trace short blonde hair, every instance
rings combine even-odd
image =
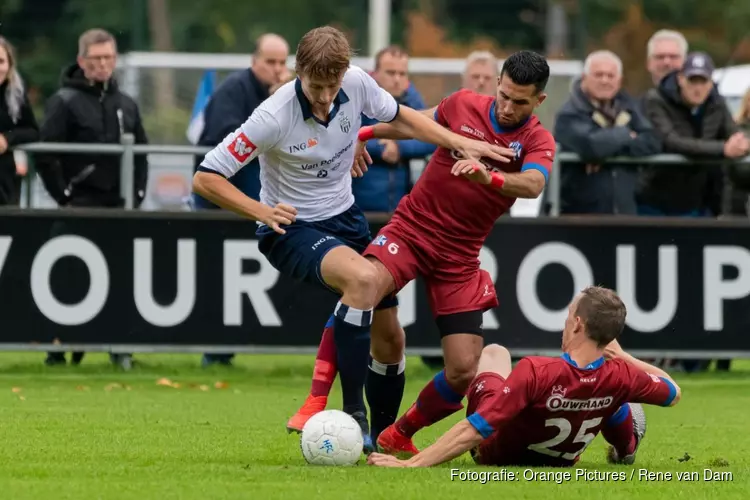
[[[298,75],[326,80],[333,80],[341,77],[349,67],[353,53],[349,43],[344,33],[337,29],[329,26],[324,26],[312,30],[306,33],[299,42],[296,53],[295,70]]]
[[[106,30],[96,28],[85,31],[79,38],[78,45],[78,57],[86,57],[88,53],[89,48],[94,45],[111,42],[117,51],[117,45],[114,36]]]
[[[665,29],[663,29],[654,33],[648,41],[647,44],[647,57],[652,57],[654,49],[657,42],[664,40],[674,41],[678,44],[681,55],[683,58],[687,55],[688,49],[688,43],[683,34],[677,31]]]

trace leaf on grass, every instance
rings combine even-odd
[[[104,387],[104,390],[109,392],[115,389],[119,389],[123,388],[123,385],[119,383],[110,383]]]
[[[199,388],[200,390],[206,392],[204,391],[209,391],[209,386],[204,384],[205,385],[200,385]]]
[[[22,392],[22,388],[18,387],[13,387],[12,390],[12,392],[17,394],[18,393]]]
[[[78,385],[76,388],[76,390],[81,391],[87,391],[91,389],[87,386],[82,385]]]
[[[229,386],[228,382],[218,381],[216,383],[215,381],[214,387],[217,389],[227,389]]]
[[[180,384],[173,382],[170,380],[166,378],[161,378],[155,383],[160,386],[164,386],[174,388],[179,388]]]
[[[26,397],[24,396],[19,396],[19,400],[24,401],[26,400]]]
[[[686,451],[684,455],[682,458],[678,458],[678,461],[681,462],[685,462],[689,461],[692,458]]]

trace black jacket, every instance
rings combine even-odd
[[[554,135],[562,150],[575,153],[582,159],[582,163],[566,163],[561,169],[561,213],[636,214],[635,193],[638,175],[638,165],[610,163],[608,159],[618,156],[640,157],[659,154],[661,146],[651,125],[642,113],[638,102],[622,91],[615,96],[611,107],[605,110],[596,108],[580,88],[580,82],[575,82],[571,96],[558,113],[555,122]],[[598,172],[587,172],[585,165],[598,165]]]
[[[45,117],[41,127],[41,140],[48,142],[85,143],[119,143],[122,133],[133,133],[137,144],[147,144],[147,140],[137,105],[133,99],[121,92],[114,77],[105,84],[88,82],[78,64],[74,64],[63,71],[60,90],[51,97],[46,104]],[[37,156],[36,166],[50,195],[61,205],[120,207],[125,203],[120,194],[120,155],[102,154],[45,154]],[[148,174],[147,155],[135,155],[134,188],[135,205],[139,206],[145,195]],[[93,171],[86,168],[93,164]]]
[[[20,199],[21,178],[16,175],[16,167],[12,150],[14,146],[37,141],[39,136],[38,126],[27,97],[25,94],[18,118],[14,123],[10,115],[6,97],[9,83],[7,79],[0,86],[0,135],[4,136],[9,148],[0,155],[0,205],[17,205]]]
[[[217,88],[211,97],[204,111],[204,128],[197,145],[214,147],[221,143],[226,136],[233,132],[243,124],[263,101],[269,97],[269,87],[258,80],[251,68],[231,73]],[[230,182],[251,198],[259,199],[260,188],[259,171],[260,167],[258,157],[231,177]],[[195,199],[197,206],[201,208],[219,208],[196,194]],[[205,155],[196,155],[193,170],[197,170]]]
[[[658,88],[650,90],[646,95],[645,105],[647,115],[664,145],[664,152],[699,158],[724,158],[724,142],[738,130],[724,100],[714,88],[704,104],[698,110],[691,110],[681,97],[676,71],[663,79]],[[722,177],[720,165],[714,165],[697,163],[665,167],[651,166],[643,172],[637,197],[639,202],[667,212],[687,212],[709,209],[718,215],[721,207]]]

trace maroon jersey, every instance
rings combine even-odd
[[[451,168],[459,158],[456,152],[443,148],[438,148],[410,193],[402,199],[391,220],[397,225],[404,221],[410,230],[419,229],[437,243],[443,252],[447,251],[458,256],[476,259],[485,240],[498,218],[514,204],[515,198],[505,196],[491,188],[451,174]],[[531,116],[525,123],[515,129],[502,129],[495,118],[495,97],[480,95],[468,90],[461,90],[444,99],[437,108],[436,121],[457,134],[516,150],[516,157],[509,163],[499,163],[485,158],[482,162],[493,170],[515,173],[531,169],[539,170],[547,178],[551,169],[555,152],[555,143],[551,134],[543,127],[535,116]]]
[[[602,358],[584,368],[580,368],[565,354],[560,358],[540,357],[528,357],[521,360],[505,382],[498,374],[480,374],[472,384],[469,394],[469,421],[485,439],[479,449],[478,461],[483,464],[568,466],[574,464],[610,418],[617,421],[622,405],[629,402],[668,406],[676,396],[676,389],[671,381],[646,373],[623,360],[606,361]]]

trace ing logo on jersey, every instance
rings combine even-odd
[[[257,146],[251,142],[245,134],[242,132],[235,137],[235,138],[227,147],[229,152],[239,163],[244,165],[249,159],[257,148]]]
[[[520,142],[516,141],[514,141],[510,143],[508,147],[514,151],[515,152],[514,159],[518,161],[521,157],[522,150],[523,148]]]

